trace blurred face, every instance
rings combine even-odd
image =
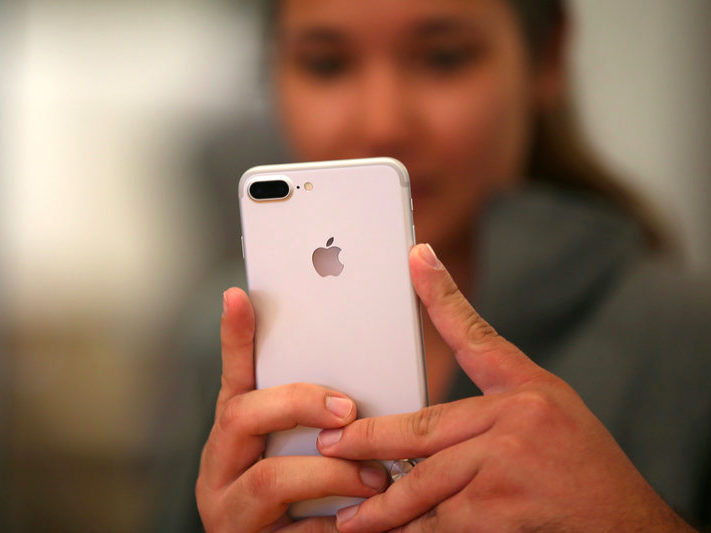
[[[283,126],[296,156],[302,160],[322,160],[389,155],[402,161],[410,171],[418,241],[432,243],[441,250],[460,245],[483,202],[496,190],[513,185],[520,178],[527,153],[535,101],[536,78],[514,10],[503,0],[283,0],[279,11],[275,65],[276,90]]]

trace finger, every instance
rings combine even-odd
[[[439,507],[435,507],[426,513],[401,527],[391,529],[389,533],[429,533],[437,531],[454,531],[444,522],[447,515],[440,510]],[[472,531],[470,524],[466,524],[458,520],[457,523],[460,531]]]
[[[459,290],[449,273],[438,259],[429,245],[420,244],[414,247],[410,253],[410,267],[413,284],[433,323],[442,337],[453,351],[461,367],[478,387],[486,394],[505,391],[520,385],[534,378],[541,369],[513,345],[498,335],[492,326],[487,323],[472,307]]]
[[[222,376],[221,389],[218,397],[217,408],[218,413],[226,402],[234,396],[251,390],[255,387],[253,357],[253,345],[255,326],[254,312],[248,297],[240,288],[230,288],[223,295],[223,314],[221,320]]]
[[[496,515],[491,513],[491,502],[484,499],[473,502],[470,495],[466,495],[469,486],[439,503],[428,511],[399,528],[392,529],[391,532],[406,533],[430,533],[434,531],[445,531],[455,533],[460,532],[487,531],[502,531],[507,529],[496,519]],[[511,509],[507,509],[509,516]]]
[[[300,521],[289,525],[279,530],[280,533],[337,533],[338,531],[335,524],[335,519],[331,517],[319,517]]]
[[[442,502],[456,494],[475,478],[482,463],[482,450],[478,441],[467,441],[451,447],[421,462],[407,475],[391,485],[385,492],[373,496],[354,508],[342,509],[337,515],[336,525],[341,533],[350,533],[370,531],[384,531],[406,524],[434,508]]]
[[[313,456],[286,456],[267,458],[255,464],[230,486],[225,494],[225,508],[230,510],[234,519],[238,521],[239,530],[250,531],[274,522],[285,513],[291,503],[331,496],[340,496],[366,498],[374,495],[387,488],[387,477],[382,466],[375,463],[359,463],[338,459]]]
[[[317,446],[322,455],[361,460],[368,459],[387,460],[430,456],[448,447],[487,432],[493,425],[503,405],[500,395],[470,398],[446,404],[440,404],[425,408],[415,413],[360,419],[341,429],[324,430],[319,434]]]
[[[234,480],[262,454],[264,446],[264,434],[291,429],[298,425],[321,428],[341,427],[353,421],[357,415],[354,402],[341,393],[313,384],[296,383],[260,390],[256,390],[231,398],[218,415],[203,453],[202,470],[210,485],[221,486]]]

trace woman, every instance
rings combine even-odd
[[[418,245],[411,253],[411,279],[430,317],[424,323],[431,408],[406,416],[357,420],[353,402],[339,392],[304,384],[254,392],[252,359],[253,313],[246,295],[237,288],[225,292],[222,325],[223,378],[213,428],[203,451],[195,494],[206,530],[376,531],[402,528],[407,531],[615,530],[684,531],[692,530],[657,494],[637,468],[693,520],[708,521],[711,397],[706,384],[711,366],[711,339],[704,325],[711,307],[708,289],[683,281],[651,258],[643,241],[659,242],[653,225],[627,194],[585,160],[565,119],[567,27],[561,0],[284,0],[273,3],[275,97],[286,135],[298,160],[323,160],[388,155],[402,160],[410,171],[418,239],[433,246]],[[318,445],[323,457],[283,457],[259,461],[265,434],[299,424],[323,428]],[[337,516],[291,523],[286,513],[289,502],[334,494],[367,497],[360,506],[342,509]],[[407,477],[389,487],[384,471],[360,460],[427,456]],[[614,432],[635,467],[595,415]],[[678,394],[676,383],[683,383],[686,395]],[[501,337],[482,317],[496,325]]]

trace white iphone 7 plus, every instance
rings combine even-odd
[[[256,316],[255,363],[257,389],[297,382],[316,383],[345,393],[356,402],[359,418],[417,411],[428,404],[419,306],[409,275],[408,254],[415,241],[408,173],[402,164],[391,158],[368,159],[255,167],[244,173],[239,184],[243,247],[250,295]],[[267,439],[265,455],[318,455],[316,444],[319,429],[298,427],[293,430],[271,434]],[[292,504],[289,514],[295,518],[334,514],[339,508],[361,501],[353,498],[331,497]]]

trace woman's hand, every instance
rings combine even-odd
[[[391,459],[427,457],[405,477],[360,505],[339,510],[337,525],[340,532],[382,531],[400,527],[407,531],[691,531],[659,497],[636,470],[608,432],[566,383],[537,366],[513,345],[502,338],[470,306],[428,246],[415,246],[410,257],[413,283],[435,326],[453,351],[461,367],[485,395],[448,404],[435,405],[413,414],[358,420],[343,429],[324,430],[319,437],[319,449],[324,456],[352,459]]]
[[[196,494],[199,511],[207,532],[230,532],[273,531],[283,527],[289,531],[335,531],[334,519],[330,518],[311,519],[292,524],[286,513],[289,503],[332,495],[363,497],[371,496],[387,487],[387,478],[381,467],[335,458],[313,457],[273,457],[259,460],[264,448],[266,434],[300,425],[322,428],[339,428],[353,421],[356,415],[355,404],[342,394],[316,385],[296,384],[254,391],[253,344],[255,322],[252,307],[245,293],[238,289],[230,289],[224,295],[224,312],[221,323],[222,355],[223,364],[221,389],[218,397],[214,424],[202,454]]]

